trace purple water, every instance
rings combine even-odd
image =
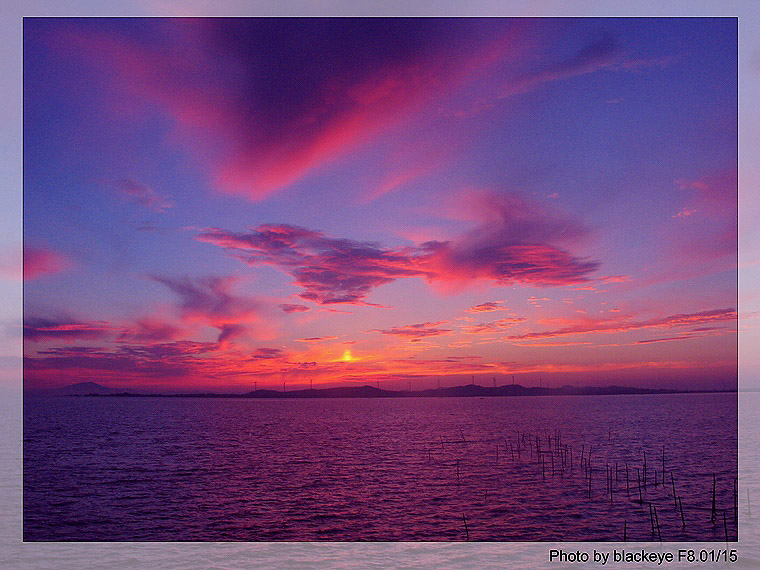
[[[682,395],[402,399],[269,400],[177,398],[26,398],[24,408],[24,540],[66,541],[320,541],[473,540],[486,541],[587,540],[634,541],[690,541],[735,540],[734,481],[737,474],[737,394]],[[648,483],[640,505],[635,470],[642,476],[644,451],[647,456]],[[588,494],[588,469],[580,464],[581,450],[586,457],[591,448],[591,498]],[[653,471],[661,482],[663,446],[665,450],[666,485],[654,485]],[[685,513],[674,505],[670,472]],[[716,481],[716,515],[712,515],[713,474]],[[612,471],[612,502],[607,486],[607,465]],[[540,438],[544,464],[537,460],[536,437]],[[649,509],[650,502],[657,510],[658,535]]]

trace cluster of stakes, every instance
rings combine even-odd
[[[649,527],[652,540],[663,541],[660,517],[665,509],[673,509],[670,516],[680,522],[682,534],[670,540],[684,540],[690,517],[693,523],[709,521],[711,525],[721,525],[726,542],[737,539],[737,534],[729,535],[729,520],[732,532],[738,532],[738,481],[733,477],[733,506],[726,508],[719,508],[716,501],[717,475],[712,475],[711,495],[702,501],[692,498],[692,503],[685,508],[683,497],[678,491],[674,470],[668,470],[665,446],[654,460],[648,460],[646,451],[642,451],[641,458],[634,464],[627,461],[617,461],[598,464],[591,445],[582,444],[574,450],[571,444],[564,442],[560,431],[556,429],[555,434],[518,432],[510,438],[495,440],[495,462],[499,464],[501,447],[508,453],[511,462],[533,465],[541,480],[567,477],[582,485],[583,493],[588,500],[604,500],[611,504],[624,501],[634,507],[648,511]],[[440,435],[440,445],[476,443],[465,439],[464,434],[460,429],[460,439],[445,440]],[[454,463],[457,484],[461,484],[462,459],[456,459]],[[630,540],[628,522],[625,518],[619,537],[624,541]],[[461,513],[465,540],[469,540],[470,534],[466,514]],[[597,487],[600,475],[604,475],[604,493],[599,493]],[[432,461],[429,448],[427,461]]]

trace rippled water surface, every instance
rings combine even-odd
[[[736,539],[734,483],[737,473],[737,417],[735,393],[682,395],[405,399],[266,400],[238,399],[71,397],[25,399],[24,410],[24,539],[35,541],[327,541],[467,540],[492,541],[579,540],[612,541],[629,540],[698,541]],[[636,480],[643,481],[644,452],[647,460],[647,483],[639,488]],[[665,485],[661,484],[663,448],[665,456]]]

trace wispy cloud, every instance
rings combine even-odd
[[[400,20],[375,19],[353,20],[348,30],[338,22],[318,19],[307,22],[254,19],[246,20],[190,20],[145,22],[163,41],[146,43],[114,30],[98,33],[76,25],[58,34],[53,43],[62,54],[94,65],[119,88],[163,110],[180,128],[190,147],[213,142],[222,155],[209,165],[218,188],[259,200],[372,141],[389,129],[412,119],[425,104],[465,83],[482,70],[507,59],[517,50],[513,31],[519,24],[492,25],[489,35],[465,51],[453,48],[444,25],[434,20],[413,24]],[[295,76],[299,78],[299,90],[286,89]],[[310,55],[304,58],[302,49],[293,50],[292,45],[302,46]]]
[[[494,301],[490,302],[486,302],[472,307],[466,310],[466,312],[471,313],[493,312],[494,311],[509,310],[509,308],[503,305],[504,301]]]
[[[175,278],[153,275],[153,280],[166,286],[179,297],[178,310],[184,322],[205,324],[219,329],[218,342],[224,343],[246,335],[266,338],[270,335],[269,328],[266,324],[264,303],[257,299],[235,294],[233,289],[238,280],[234,278],[213,276],[195,279],[187,277]]]
[[[321,337],[314,337],[302,338],[296,340],[299,342],[303,342],[310,343],[337,340],[338,336],[323,336]]]
[[[373,329],[367,332],[378,332],[387,335],[391,335],[410,338],[412,343],[421,339],[429,337],[445,335],[453,333],[452,329],[438,328],[440,325],[445,324],[445,320],[438,322],[429,322],[400,326],[385,330]]]
[[[280,307],[285,313],[306,312],[310,311],[310,307],[304,305],[296,304],[289,304],[279,304]]]
[[[544,210],[522,197],[480,192],[471,195],[472,215],[481,221],[476,228],[454,240],[426,242],[418,246],[390,249],[376,243],[329,237],[322,232],[289,225],[264,224],[246,232],[234,232],[219,228],[209,228],[197,235],[196,239],[227,249],[236,257],[251,266],[271,265],[295,277],[294,283],[305,290],[298,297],[320,304],[369,304],[365,299],[375,288],[402,278],[420,277],[446,288],[457,288],[479,281],[491,281],[500,285],[562,286],[586,283],[588,274],[598,269],[599,263],[575,257],[555,244],[570,243],[587,233],[583,226],[553,211]]]
[[[520,317],[509,317],[485,323],[482,323],[474,325],[468,325],[462,326],[462,332],[469,334],[484,334],[497,333],[501,332],[505,329],[527,320],[526,318]]]
[[[71,319],[56,319],[29,317],[24,320],[23,329],[23,335],[26,340],[36,341],[54,338],[59,339],[101,339],[112,335],[116,329],[111,323],[100,321],[83,322]]]
[[[121,179],[113,183],[114,190],[124,199],[138,204],[156,212],[162,212],[174,205],[172,201],[160,195],[150,187],[139,183],[131,179]]]
[[[155,343],[164,342],[178,339],[184,332],[181,328],[173,324],[150,317],[144,317],[136,320],[134,324],[125,328],[121,333],[119,337],[120,341]]]
[[[23,252],[23,278],[27,280],[34,279],[57,273],[63,271],[72,267],[73,265],[69,258],[61,253],[50,249],[25,246]]]
[[[567,325],[558,329],[540,332],[535,332],[506,337],[512,340],[540,339],[567,335],[601,333],[615,333],[648,328],[673,328],[698,325],[716,322],[736,322],[738,317],[735,309],[725,308],[686,314],[678,314],[657,318],[639,321],[635,321],[629,316],[617,315],[607,318],[594,318],[586,317],[578,319],[550,319],[550,321],[562,323]]]

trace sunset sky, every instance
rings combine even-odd
[[[531,386],[619,384],[652,387],[735,387],[737,316],[737,20],[727,19],[519,19],[25,20],[24,45],[24,318],[25,388],[46,388],[89,380],[117,388],[167,391],[283,389],[372,383],[388,389],[513,382]]]

